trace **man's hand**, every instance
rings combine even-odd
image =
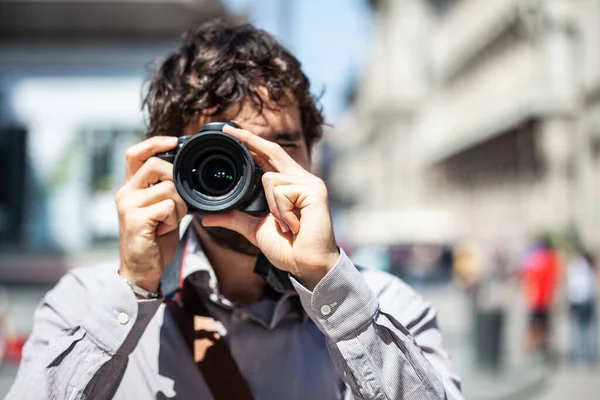
[[[223,131],[236,137],[248,147],[257,163],[265,172],[262,179],[266,198],[270,209],[270,214],[262,219],[239,211],[204,216],[202,223],[205,226],[214,226],[223,227],[240,233],[261,250],[273,265],[294,275],[311,291],[316,285],[335,264],[339,258],[339,254],[334,237],[329,207],[327,190],[324,182],[304,169],[277,144],[266,140],[248,131],[225,125]]]
[[[180,221],[187,213],[187,206],[176,191],[172,174],[172,164],[153,156],[158,153],[173,149],[177,143],[177,138],[160,136],[150,138],[127,149],[126,182],[115,195],[119,218],[120,257],[121,263],[119,274],[132,283],[152,292],[157,291],[163,270],[173,257],[179,241],[178,230]]]

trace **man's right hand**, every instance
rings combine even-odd
[[[129,147],[126,153],[126,183],[117,192],[115,196],[119,219],[120,256],[121,260],[119,274],[132,283],[151,292],[157,292],[164,267],[173,259],[179,240],[179,223],[187,213],[187,206],[175,189],[172,172],[172,164],[153,156],[158,153],[173,149],[177,143],[177,137],[156,136]]]

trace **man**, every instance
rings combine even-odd
[[[538,353],[545,357],[552,357],[551,350],[552,311],[558,280],[560,258],[551,241],[547,235],[541,235],[526,256],[521,267],[523,277],[525,293],[529,314],[529,328],[527,342],[527,350],[531,353]]]
[[[238,211],[195,218],[185,236],[181,268],[184,289],[192,290],[209,313],[208,323],[222,336],[254,399],[461,399],[459,384],[442,345],[433,310],[400,280],[380,272],[357,269],[335,243],[324,182],[310,173],[310,150],[322,133],[323,119],[298,61],[270,35],[247,24],[238,25],[217,20],[186,36],[179,51],[165,60],[151,82],[146,102],[149,114],[149,138],[127,150],[127,181],[115,196],[119,214],[121,255],[120,262],[70,272],[45,298],[36,313],[34,331],[24,350],[23,363],[8,398],[112,398],[123,399],[172,398],[213,399],[214,387],[206,383],[210,367],[201,372],[193,362],[201,363],[207,349],[187,348],[177,317],[161,298],[154,299],[162,274],[178,252],[180,222],[188,210],[173,184],[172,165],[152,155],[175,148],[177,135],[194,135],[206,121],[233,121],[244,129],[225,126],[222,130],[244,142],[265,172],[263,184],[271,213],[261,218]],[[253,269],[260,252],[277,268],[289,272],[294,291],[275,293]],[[232,377],[223,375],[221,382],[226,384]]]
[[[598,340],[596,314],[597,282],[596,265],[593,255],[580,244],[576,243],[571,257],[566,266],[566,289],[569,306],[569,313],[571,318],[570,359],[572,363],[586,362],[591,365],[596,365],[598,358]]]

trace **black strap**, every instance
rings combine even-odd
[[[194,316],[212,317],[195,289],[187,280],[183,281],[182,270],[185,261],[187,238],[191,225],[186,230],[181,239],[172,262],[167,266],[161,278],[161,290],[167,304],[167,308],[175,320],[190,351],[190,355],[194,358],[194,340],[202,338],[210,339],[213,343],[207,350],[203,360],[196,363],[215,399],[216,400],[253,400],[253,397],[225,341],[213,332],[202,331],[197,333],[194,329]],[[294,288],[287,272],[278,269],[271,264],[265,256],[261,254],[258,258],[253,271],[261,276],[272,289],[279,293],[283,293]]]
[[[279,293],[283,293],[295,289],[290,279],[288,272],[279,269],[273,266],[267,258],[261,252],[256,262],[253,272],[262,277],[272,289]]]
[[[163,295],[167,302],[172,301],[176,301],[182,288],[182,270],[186,250],[187,236],[191,228],[191,223],[184,233],[181,239],[172,262],[168,265],[163,273],[160,286]],[[263,278],[269,286],[279,293],[285,293],[286,291],[295,290],[290,280],[289,273],[279,269],[272,265],[268,259],[261,253],[258,258],[254,268],[254,272]]]
[[[190,355],[194,360],[194,340],[204,338],[211,340],[213,344],[207,348],[204,358],[196,364],[212,394],[215,400],[227,400],[231,399],[248,400],[254,399],[225,341],[214,332],[202,331],[196,332],[194,328],[194,316],[212,317],[194,287],[187,281],[182,281],[182,269],[185,261],[187,237],[191,228],[188,226],[181,239],[173,259],[169,266],[165,270],[161,278],[161,290],[166,301],[167,307],[178,327],[190,351]]]
[[[193,358],[194,356],[194,340],[199,339],[208,339],[213,343],[207,349],[203,359],[196,363],[210,390],[216,400],[250,400],[254,399],[224,339],[214,332],[204,330],[195,332],[194,325],[194,316],[212,317],[208,311],[204,303],[190,283],[186,281],[180,295],[180,301],[168,303],[167,307],[176,322]]]

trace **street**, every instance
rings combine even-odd
[[[504,329],[505,349],[503,370],[495,374],[481,371],[474,362],[475,357],[471,332],[468,301],[458,289],[451,286],[418,290],[438,309],[438,321],[443,333],[446,346],[462,379],[465,397],[470,400],[499,400],[503,399],[522,400],[562,400],[566,399],[583,400],[600,398],[600,366],[591,367],[570,365],[566,360],[569,342],[569,323],[566,307],[560,300],[564,298],[562,292],[558,293],[554,319],[553,344],[558,355],[556,365],[546,365],[527,356],[523,350],[527,315],[519,285],[513,285],[510,289],[507,305],[507,325]]]
[[[549,377],[540,394],[535,397],[535,400],[562,400],[566,399],[581,400],[594,400],[599,398],[600,394],[600,370],[598,367],[594,368],[584,368],[565,367],[559,369]]]

